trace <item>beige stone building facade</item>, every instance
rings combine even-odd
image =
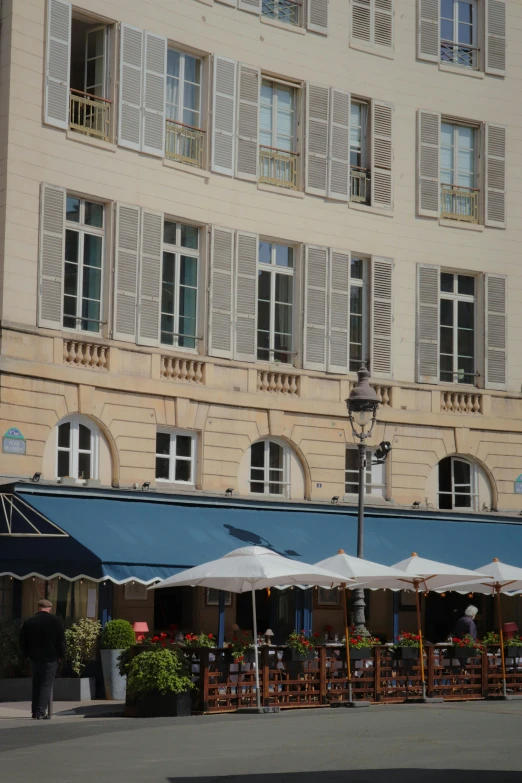
[[[522,194],[522,6],[502,0],[178,0],[150,2],[3,0],[0,48],[0,246],[1,274],[0,429],[17,428],[25,440],[25,453],[1,453],[0,472],[7,480],[28,479],[41,472],[41,481],[168,492],[307,502],[355,502],[355,450],[344,404],[363,360],[382,401],[370,449],[386,439],[393,447],[386,465],[367,469],[368,504],[480,512],[520,512],[522,502],[514,487],[522,468],[522,282],[520,257]]]

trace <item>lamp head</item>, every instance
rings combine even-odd
[[[379,399],[374,389],[370,386],[369,382],[370,374],[366,367],[362,365],[357,374],[358,378],[357,384],[353,388],[347,401],[348,414],[359,426],[364,427],[372,420],[379,404]]]

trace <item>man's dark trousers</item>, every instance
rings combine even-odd
[[[31,660],[32,686],[32,716],[45,716],[48,705],[58,666],[58,661],[41,661]]]

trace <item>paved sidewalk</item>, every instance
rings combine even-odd
[[[53,719],[67,719],[113,717],[123,717],[123,712],[124,702],[120,701],[101,701],[67,702],[54,702],[53,707]],[[10,720],[15,719],[31,721],[31,702],[0,702],[0,720]]]

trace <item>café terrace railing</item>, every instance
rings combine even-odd
[[[70,92],[69,129],[106,141],[110,141],[110,121],[111,101],[100,97],[96,96],[71,88]]]
[[[336,706],[348,700],[348,681],[344,647],[328,646],[317,647],[314,660],[299,662],[289,660],[291,653],[287,647],[260,647],[260,684],[262,705],[282,708],[317,707]],[[233,663],[227,649],[192,648],[184,650],[191,668],[195,688],[193,692],[193,712],[198,713],[232,712],[241,707],[252,707],[256,704],[254,663]],[[492,648],[464,661],[452,658],[446,644],[425,647],[425,672],[427,696],[441,697],[445,700],[474,700],[502,696],[502,670],[498,648]],[[381,703],[397,703],[421,699],[421,680],[419,659],[400,661],[395,659],[391,648],[383,645],[375,648],[370,659],[351,662],[353,699]],[[522,695],[522,647],[520,661],[507,658],[507,689],[509,694]]]

